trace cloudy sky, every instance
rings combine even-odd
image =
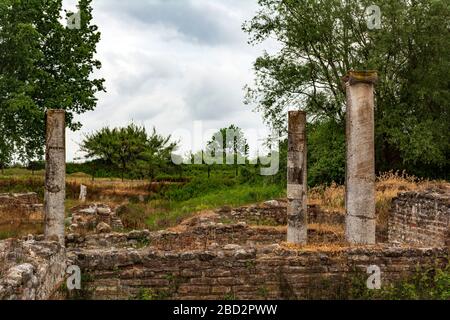
[[[96,109],[77,118],[84,124],[81,132],[67,133],[68,159],[72,160],[82,155],[78,151],[83,135],[105,126],[124,126],[132,121],[149,129],[155,126],[157,131],[166,135],[171,134],[182,142],[184,150],[197,147],[200,143],[187,135],[196,128],[206,135],[212,130],[227,126],[233,123],[246,130],[257,130],[261,132],[260,137],[249,137],[250,143],[255,145],[263,133],[267,134],[260,115],[252,111],[252,107],[243,104],[244,85],[253,82],[252,62],[269,46],[255,48],[247,44],[247,35],[241,31],[241,24],[254,15],[258,7],[255,0],[93,0],[94,19],[103,36],[98,46],[98,57],[104,65],[97,75],[106,79],[107,93],[98,94],[99,101]],[[65,9],[75,9],[76,0],[65,0]]]

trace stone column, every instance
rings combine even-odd
[[[288,204],[287,208],[288,220],[288,233],[287,237],[288,242],[298,244],[307,244],[307,157],[306,134],[306,113],[301,111],[293,111],[289,112],[288,127],[288,158],[287,169],[288,173],[287,182],[287,188]]]
[[[45,239],[53,241],[58,241],[64,246],[65,196],[65,178],[66,170],[65,147],[65,110],[48,110],[46,116],[46,164],[45,187],[45,199],[44,203],[45,209]]]
[[[374,130],[374,86],[378,79],[377,71],[350,71],[344,79],[347,97],[346,142],[347,151],[346,166],[346,239],[351,244],[375,244],[376,240],[375,234],[376,230],[375,201],[375,153]]]

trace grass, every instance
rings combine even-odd
[[[234,186],[223,188],[190,198],[186,200],[157,199],[153,200],[146,204],[140,203],[131,203],[121,208],[119,213],[126,228],[134,228],[145,227],[151,230],[158,230],[174,226],[178,224],[183,220],[190,217],[198,212],[209,210],[224,206],[240,206],[263,201],[283,196],[284,190],[276,185],[261,185],[257,186],[241,185],[234,185]]]

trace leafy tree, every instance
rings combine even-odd
[[[345,122],[345,93],[340,79],[351,69],[374,69],[379,71],[380,80],[376,90],[376,148],[378,170],[404,169],[429,175],[437,173],[448,176],[450,165],[450,140],[448,134],[450,127],[450,44],[450,2],[446,0],[380,0],[376,2],[382,13],[382,24],[379,30],[368,29],[366,10],[374,2],[369,0],[259,0],[260,9],[253,19],[244,24],[243,28],[249,35],[251,44],[257,44],[269,39],[276,39],[281,46],[279,52],[272,54],[266,53],[257,59],[254,65],[256,76],[255,84],[248,87],[246,102],[256,102],[258,111],[262,112],[264,119],[274,127],[284,129],[286,125],[285,114],[288,107],[299,106],[308,112],[312,122],[321,121],[339,124],[338,132],[342,132]],[[320,125],[312,130],[325,130],[317,135],[318,141],[332,140],[334,133],[325,126]],[[341,156],[333,156],[339,163]]]
[[[121,170],[121,179],[124,180],[124,175],[127,169],[133,165],[146,150],[147,145],[147,136],[145,128],[130,124],[129,126],[122,128],[117,128],[111,129],[107,127],[100,130],[90,135],[87,135],[81,145],[81,151],[85,152],[88,158],[99,158],[111,163]]]
[[[82,125],[74,120],[74,114],[80,114],[94,109],[97,101],[95,94],[99,91],[104,91],[103,80],[92,77],[93,70],[101,68],[101,64],[94,56],[100,37],[97,26],[92,24],[92,15],[91,0],[80,0],[81,29],[70,29],[61,23],[62,15],[62,0],[0,0],[0,116],[3,137],[8,140],[13,152],[26,161],[42,158],[45,141],[45,131],[44,114],[47,109],[65,109],[67,113],[66,125],[73,130],[79,129]]]
[[[170,142],[171,137],[164,137],[156,133],[155,128],[150,136],[147,135],[145,128],[131,124],[126,127],[111,129],[107,127],[101,129],[93,134],[87,135],[81,144],[80,150],[86,153],[86,158],[101,160],[108,164],[112,165],[120,170],[123,181],[126,172],[138,173],[144,170],[150,178],[154,178],[154,170],[169,161],[171,152],[176,145]]]
[[[0,169],[2,174],[4,173],[4,169],[8,167],[11,164],[12,160],[12,150],[11,146],[8,142],[8,141],[3,139],[1,140],[0,141]]]
[[[308,125],[307,129],[308,133],[308,183],[312,186],[320,184],[325,184],[331,182],[344,183],[345,177],[345,132],[342,125],[332,119],[318,122]]]
[[[234,164],[236,177],[238,174],[238,169],[240,164],[245,164],[249,149],[244,133],[240,128],[234,125],[231,125],[227,128],[223,128],[216,132],[208,143],[205,151],[206,157],[210,157],[214,158],[216,155],[220,155],[221,159],[221,163]],[[210,167],[208,167],[208,177],[210,174]]]
[[[177,145],[178,144],[170,141],[172,136],[165,137],[162,135],[157,134],[156,130],[157,129],[153,128],[152,134],[147,137],[146,145],[146,149],[140,154],[137,162],[137,166],[142,169],[146,171],[146,174],[151,180],[155,178],[155,174],[156,170],[167,167],[171,162],[171,154]]]

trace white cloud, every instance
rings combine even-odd
[[[103,35],[98,47],[98,57],[104,66],[96,75],[106,79],[107,93],[100,93],[97,109],[76,118],[84,124],[80,132],[68,133],[68,160],[77,157],[78,143],[82,141],[83,133],[91,132],[105,126],[123,126],[133,121],[150,129],[154,126],[160,133],[169,134],[180,128],[191,129],[193,121],[202,121],[205,129],[216,129],[233,123],[245,129],[264,129],[260,114],[253,113],[250,107],[243,104],[243,86],[253,81],[252,63],[261,53],[261,48],[253,48],[247,44],[247,37],[241,30],[241,24],[255,14],[257,7],[255,2],[236,0],[223,1],[215,0],[135,0],[131,1],[113,0],[94,0],[94,20]]]

